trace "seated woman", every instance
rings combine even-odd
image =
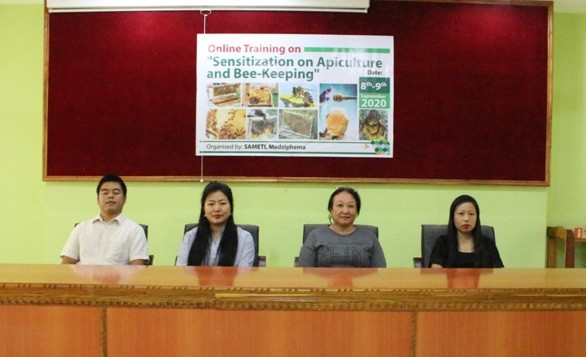
[[[194,266],[229,266],[252,267],[255,256],[255,248],[253,239],[250,233],[236,226],[234,222],[233,211],[233,198],[231,188],[224,183],[214,181],[209,183],[204,189],[202,195],[199,222],[197,227],[189,231],[185,235],[177,257],[176,265],[181,266],[189,265]]]
[[[456,198],[453,202],[450,208],[450,212],[447,235],[438,238],[433,248],[430,258],[429,267],[434,268],[500,268],[504,267],[494,240],[481,234],[481,227],[479,207],[475,199],[467,195],[463,195]]]
[[[357,191],[349,187],[339,187],[331,194],[328,205],[330,223],[329,227],[317,228],[310,233],[301,249],[299,257],[299,266],[304,267],[386,267],[386,261],[383,251],[376,235],[371,231],[365,228],[355,226],[354,221],[360,212],[361,201]]]

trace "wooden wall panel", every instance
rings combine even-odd
[[[411,328],[411,312],[319,311],[233,311],[217,310],[109,308],[107,314],[108,356],[113,357],[133,354],[159,356],[292,356],[296,355],[339,356],[360,352],[360,356],[410,356]],[[132,328],[138,324],[141,328]]]
[[[416,356],[473,356],[477,357],[502,356],[577,356],[584,355],[584,341],[586,341],[586,311],[446,311],[419,312],[417,316],[416,351]]]
[[[54,356],[102,356],[100,308],[94,307],[13,305],[0,305],[0,356],[37,356],[41,357]]]

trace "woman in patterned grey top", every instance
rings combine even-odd
[[[299,266],[304,267],[386,267],[386,260],[381,246],[376,236],[371,230],[361,227],[356,227],[353,223],[360,212],[361,201],[357,191],[349,187],[339,187],[331,194],[328,206],[330,223],[328,227],[317,228],[310,233],[301,249],[299,257]]]

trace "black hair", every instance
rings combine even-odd
[[[488,254],[487,250],[483,243],[482,234],[479,205],[475,199],[468,195],[460,195],[451,204],[448,223],[447,241],[448,247],[448,256],[446,260],[445,268],[451,267],[455,264],[458,247],[457,229],[454,220],[454,215],[457,208],[464,203],[472,203],[476,210],[477,217],[476,218],[476,223],[471,233],[473,238],[475,259],[474,257],[474,267],[480,267],[483,256]]]
[[[196,235],[188,256],[188,260],[187,264],[191,266],[198,265],[202,265],[208,252],[211,239],[211,229],[209,221],[205,216],[205,202],[209,195],[219,191],[226,195],[230,204],[231,213],[226,222],[225,228],[223,232],[218,250],[219,258],[218,266],[233,266],[235,261],[238,244],[237,228],[234,222],[234,205],[232,192],[230,188],[227,184],[218,181],[214,181],[207,184],[202,193],[200,213]]]
[[[341,186],[341,187],[336,188],[332,194],[331,195],[328,204],[328,211],[332,212],[331,211],[333,207],[333,203],[334,197],[338,194],[342,192],[346,192],[352,195],[356,202],[357,214],[361,213],[360,212],[361,206],[361,200],[359,195],[357,191],[353,188],[345,186]]]
[[[109,182],[114,182],[118,183],[121,187],[123,192],[123,195],[126,196],[127,192],[127,188],[122,178],[117,175],[113,174],[107,174],[102,177],[97,186],[96,191],[98,195],[99,195],[101,187],[104,183]]]

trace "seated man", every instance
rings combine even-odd
[[[97,201],[100,208],[100,213],[92,219],[79,223],[73,230],[61,253],[62,264],[120,265],[124,264],[141,265],[147,264],[149,259],[147,242],[144,230],[140,225],[127,218],[121,213],[127,198],[127,189],[125,183],[118,175],[106,175],[100,181],[97,187]]]

